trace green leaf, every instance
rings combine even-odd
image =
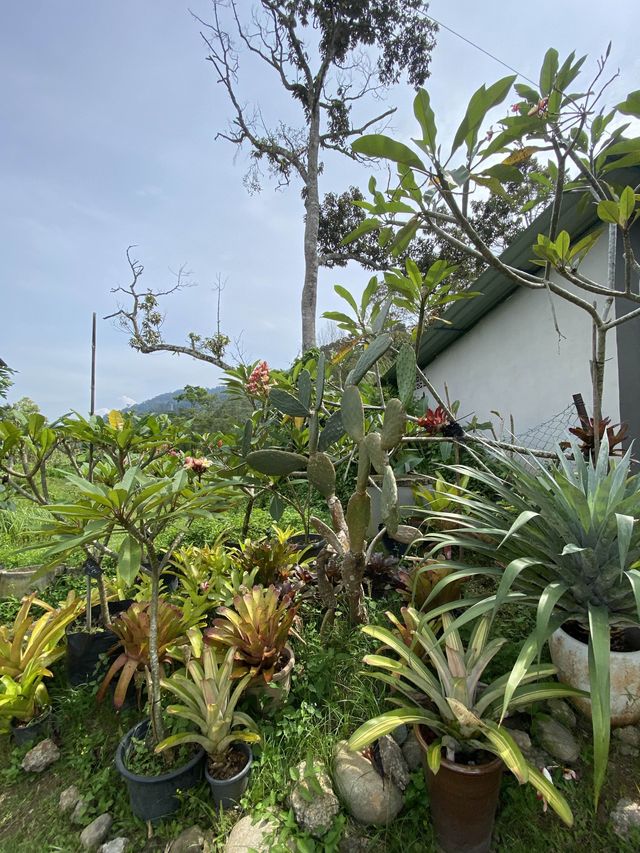
[[[309,371],[304,368],[300,373],[298,379],[298,398],[301,404],[307,411],[310,409],[312,388],[311,377]]]
[[[362,353],[355,366],[347,376],[345,385],[357,385],[374,365],[387,351],[391,345],[392,339],[390,334],[384,333],[373,340],[366,350]]]
[[[119,549],[117,567],[118,574],[125,584],[129,586],[133,583],[140,570],[141,560],[141,545],[137,540],[130,536],[125,536]]]
[[[634,212],[636,199],[634,191],[630,186],[626,186],[620,195],[619,201],[620,217],[620,225],[626,225]]]
[[[296,417],[307,417],[309,413],[308,409],[297,399],[287,392],[278,388],[272,388],[269,393],[269,402],[277,409],[284,414]]]
[[[610,632],[608,610],[606,606],[595,606],[590,603],[588,607],[590,633],[588,651],[589,675],[591,702],[594,758],[594,802],[596,809],[606,772],[609,751],[610,729]]]
[[[348,748],[353,751],[360,751],[381,737],[393,731],[401,725],[421,724],[438,729],[440,725],[439,718],[432,713],[406,707],[401,707],[385,713],[366,722],[356,730],[347,743]]]
[[[640,118],[640,90],[635,90],[628,95],[625,101],[622,102],[617,105],[617,110],[622,113]]]
[[[558,51],[554,48],[550,48],[545,55],[541,69],[539,82],[541,95],[547,98],[551,93],[558,71]]]
[[[618,224],[620,213],[618,203],[612,200],[603,200],[598,203],[597,208],[597,216],[603,221],[614,224]]]
[[[415,153],[405,145],[381,134],[373,134],[360,137],[353,142],[351,147],[354,152],[369,157],[385,159],[425,171],[425,166]]]
[[[425,89],[420,89],[415,97],[413,106],[414,110],[414,114],[420,125],[423,135],[422,140],[430,152],[435,152],[436,144],[436,131],[435,116],[430,104],[430,98],[428,93]]]
[[[436,775],[440,769],[441,761],[442,742],[440,737],[429,745],[426,756],[428,765],[432,773]]]
[[[464,117],[456,132],[451,151],[452,155],[466,139],[469,151],[475,144],[478,131],[488,111],[503,101],[517,76],[513,75],[501,79],[487,88],[483,85],[477,90],[471,98]]]
[[[341,241],[341,245],[348,245],[366,234],[379,229],[381,224],[377,218],[368,218],[370,219],[365,219],[357,225],[357,227],[347,234]]]
[[[272,498],[269,507],[269,513],[275,522],[279,522],[286,506],[283,500],[278,493],[275,493]]]

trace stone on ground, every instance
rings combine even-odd
[[[561,699],[548,700],[547,705],[550,715],[560,723],[570,729],[574,729],[577,724],[577,716],[569,704],[565,701]]]
[[[382,765],[385,777],[389,777],[401,791],[404,791],[410,782],[410,775],[407,763],[400,747],[394,738],[390,735],[385,735],[379,739],[380,758]]]
[[[130,848],[130,842],[128,838],[124,837],[119,837],[104,843],[98,848],[98,853],[126,853]]]
[[[109,813],[104,813],[98,817],[85,827],[80,836],[80,842],[83,848],[90,851],[95,850],[104,842],[110,830],[113,820]]]
[[[527,732],[517,729],[513,729],[509,728],[508,731],[512,738],[523,752],[530,752],[532,748],[531,738]]]
[[[294,785],[290,797],[290,803],[293,810],[297,824],[305,831],[319,839],[329,831],[340,808],[339,802],[331,786],[331,782],[324,766],[320,763],[315,763],[312,768],[308,768],[305,760],[298,765],[298,782]]]
[[[617,804],[614,810],[611,814],[611,819],[614,832],[619,836],[623,838],[627,837],[631,829],[640,829],[640,801],[634,801],[627,798],[622,798]]]
[[[56,744],[49,737],[39,743],[26,753],[21,765],[22,769],[29,772],[42,772],[60,758],[60,752]]]
[[[580,750],[578,741],[570,730],[553,718],[542,714],[535,722],[533,733],[540,744],[552,757],[561,762],[569,764],[576,762],[579,758]]]
[[[410,731],[405,741],[402,746],[402,752],[410,773],[415,771],[422,765],[422,750],[418,741],[413,731]]]
[[[359,822],[366,825],[384,825],[393,820],[402,809],[404,802],[402,793],[390,779],[384,780],[370,761],[361,754],[348,749],[345,742],[339,742],[334,753],[334,780],[338,792],[345,803],[351,815]]]
[[[68,813],[74,809],[80,799],[80,794],[78,789],[75,785],[71,785],[62,792],[59,799],[59,809],[61,813]]]
[[[258,819],[249,815],[244,817],[235,824],[228,837],[224,849],[224,853],[250,853],[269,853],[273,846],[273,842],[278,828],[274,821],[262,818]]]
[[[640,727],[632,725],[614,729],[613,734],[614,738],[630,746],[636,747],[640,747]]]
[[[88,805],[87,801],[80,796],[75,806],[71,815],[71,822],[77,825],[82,825],[86,824],[87,818],[86,812]]]

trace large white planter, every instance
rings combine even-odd
[[[59,567],[51,570],[36,580],[34,579],[41,566],[26,567],[7,569],[0,569],[0,598],[9,597],[19,598],[33,591],[44,591],[54,578],[65,569]]]
[[[610,652],[611,714],[611,724],[615,727],[627,726],[640,722],[640,628],[633,629],[638,651]],[[561,628],[552,634],[549,640],[549,646],[552,660],[558,671],[558,679],[571,686],[589,692],[588,645],[575,639]],[[577,708],[587,717],[591,718],[591,701],[587,699],[571,699]]]

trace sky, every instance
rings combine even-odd
[[[106,3],[69,0],[32,0],[3,4],[0,34],[0,219],[0,356],[17,372],[9,400],[30,396],[49,417],[88,409],[91,314],[98,315],[97,409],[118,408],[188,384],[216,386],[221,371],[183,356],[137,353],[129,347],[126,333],[104,317],[118,307],[112,288],[128,284],[127,245],[144,266],[144,286],[171,287],[174,272],[185,263],[197,285],[172,296],[166,304],[165,339],[183,344],[190,329],[206,335],[215,330],[217,277],[227,281],[222,298],[222,329],[240,343],[245,358],[284,367],[298,354],[300,334],[299,297],[303,278],[302,207],[299,184],[277,191],[266,177],[261,194],[249,195],[243,184],[248,157],[214,135],[225,128],[232,112],[208,62],[197,23],[179,0],[110,0]],[[592,0],[540,0],[526,16],[517,4],[493,0],[431,0],[430,14],[534,80],[547,47],[589,55],[590,68],[612,40],[611,71],[621,70],[608,92],[611,104],[639,85],[640,62],[633,35],[637,17],[637,0],[619,0],[612,15]],[[506,69],[448,31],[440,29],[428,84],[441,135],[452,135],[475,88],[508,74]],[[268,116],[295,122],[297,111],[265,69],[245,61],[239,79],[245,104],[260,103]],[[341,191],[353,183],[365,189],[372,170],[335,155],[327,158],[320,192]],[[359,294],[370,276],[352,264],[348,269],[320,270],[319,313],[339,305],[332,285],[341,282]],[[416,133],[412,113],[413,89],[402,84],[387,94],[388,106],[397,106],[390,133],[406,140]],[[208,0],[194,0],[189,8],[205,20],[212,15]]]

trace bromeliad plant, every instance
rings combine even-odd
[[[120,672],[114,694],[114,707],[119,711],[123,706],[129,686],[136,673],[144,673],[148,680],[151,663],[150,637],[151,631],[150,602],[134,602],[129,609],[113,620],[112,629],[119,639],[122,651],[113,662],[102,683],[97,696],[97,701],[102,701],[113,679]],[[160,671],[163,675],[163,665],[171,659],[169,651],[170,647],[178,644],[185,636],[186,628],[181,610],[160,598],[158,605],[157,650]]]
[[[438,639],[429,623],[432,614],[421,614],[407,607],[403,626],[388,613],[390,620],[403,631],[400,637],[385,628],[365,625],[362,631],[385,645],[379,654],[365,655],[364,662],[378,670],[369,674],[388,685],[405,698],[390,699],[398,707],[366,722],[353,734],[348,743],[350,749],[359,751],[403,724],[426,726],[435,736],[427,751],[427,761],[432,772],[438,774],[443,749],[449,762],[480,750],[498,756],[521,784],[529,783],[540,793],[567,825],[572,826],[573,817],[566,800],[540,772],[526,761],[514,739],[501,723],[508,675],[503,675],[485,686],[481,684],[483,673],[506,640],[489,638],[491,618],[488,613],[477,620],[466,648],[449,614],[442,614],[443,638]],[[555,675],[556,667],[545,665],[530,665],[524,672],[519,688],[506,700],[506,711],[523,708],[541,700],[585,694],[556,682],[538,680]]]
[[[168,713],[194,724],[199,731],[183,732],[171,735],[156,746],[156,753],[185,744],[195,743],[203,747],[215,766],[224,764],[225,756],[234,741],[255,742],[260,740],[255,722],[246,714],[236,710],[237,704],[251,677],[248,673],[238,681],[233,681],[234,649],[230,647],[222,663],[218,662],[215,651],[212,647],[204,645],[199,659],[193,657],[187,664],[186,669],[176,672],[168,679],[162,681],[162,686],[176,697],[179,704],[167,706]]]
[[[293,594],[280,592],[273,586],[266,588],[254,586],[252,590],[235,597],[232,607],[222,607],[219,611],[220,615],[204,633],[205,642],[218,649],[234,649],[234,677],[244,677],[247,673],[251,679],[261,679],[268,684],[272,679],[281,661],[297,609],[293,601]]]
[[[496,608],[506,601],[517,601],[537,607],[537,629],[526,639],[505,691],[504,709],[518,688],[520,677],[554,631],[568,621],[579,622],[588,637],[589,672],[592,709],[596,801],[603,784],[608,757],[610,729],[610,690],[609,659],[611,631],[640,624],[640,476],[631,472],[631,448],[622,459],[610,458],[606,438],[596,459],[585,459],[577,444],[573,442],[571,459],[559,451],[556,464],[548,467],[532,456],[524,460],[493,448],[489,453],[501,475],[485,467],[452,466],[454,470],[484,488],[479,492],[468,491],[453,498],[459,511],[441,516],[456,527],[447,534],[438,534],[442,546],[455,545],[498,561],[498,565],[477,569],[456,565],[457,573],[494,575],[499,582],[497,594],[484,600],[465,599],[465,605],[475,605],[474,612]]]

